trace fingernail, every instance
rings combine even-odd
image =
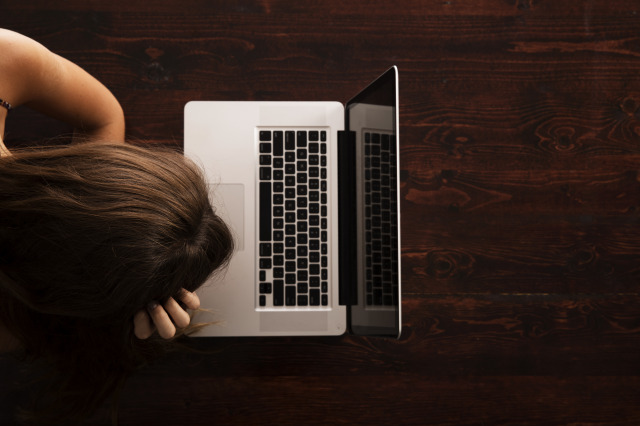
[[[153,310],[158,307],[158,305],[159,305],[157,301],[152,301],[147,305],[147,309],[150,311],[154,311]]]

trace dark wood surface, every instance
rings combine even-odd
[[[84,67],[107,85],[124,105],[130,139],[153,144],[183,144],[183,105],[190,100],[345,100],[393,63],[399,67],[401,92],[403,335],[399,341],[351,337],[316,338],[212,339],[197,344],[215,354],[174,354],[131,378],[123,394],[119,418],[122,425],[289,424],[640,424],[640,2],[633,0],[580,1],[518,0],[446,1],[442,0],[372,1],[150,1],[62,1],[0,2],[0,26],[22,32]],[[7,124],[8,146],[68,133],[68,127],[19,108]],[[14,400],[2,381],[2,417]],[[6,377],[13,366],[3,363],[0,370]]]

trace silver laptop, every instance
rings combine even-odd
[[[236,242],[236,250],[226,271],[215,276],[198,290],[204,312],[197,315],[194,321],[216,322],[199,332],[198,336],[248,336],[339,335],[348,332],[359,335],[399,337],[401,332],[401,283],[400,248],[398,70],[393,66],[343,106],[340,102],[262,102],[192,101],[185,105],[184,151],[187,156],[203,167],[210,185],[212,202],[217,212],[230,226]]]

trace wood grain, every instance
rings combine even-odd
[[[473,2],[429,0],[343,2],[244,0],[234,2],[193,0],[182,2],[68,1],[57,4],[38,0],[1,6],[0,25],[29,35],[93,73],[117,95],[127,115],[127,136],[137,143],[183,145],[183,105],[190,100],[346,100],[392,63],[400,68],[402,239],[404,332],[401,341],[357,338],[207,339],[193,345],[206,353],[175,354],[134,376],[123,393],[120,424],[327,424],[637,424],[640,420],[639,364],[640,332],[640,6],[635,0],[555,2],[542,0],[484,0]],[[6,141],[9,146],[46,142],[72,129],[20,107],[11,114]],[[1,411],[6,413],[18,401],[7,381],[0,381]],[[13,364],[1,361],[0,374],[14,378]]]

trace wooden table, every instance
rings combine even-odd
[[[404,333],[399,341],[353,337],[301,338],[240,338],[199,341],[197,346],[214,354],[174,354],[131,378],[123,394],[119,418],[122,425],[297,424],[639,424],[640,416],[640,3],[630,0],[556,2],[540,0],[486,0],[469,3],[457,0],[353,1],[201,0],[141,2],[73,0],[54,3],[41,1],[1,3],[0,26],[26,34],[84,67],[113,90],[126,112],[128,137],[138,143],[183,145],[183,105],[190,100],[345,100],[393,63],[399,67],[401,90],[402,238]],[[19,108],[7,123],[8,146],[68,133],[68,127]],[[4,382],[3,418],[13,401]],[[6,362],[0,371],[10,374]]]

